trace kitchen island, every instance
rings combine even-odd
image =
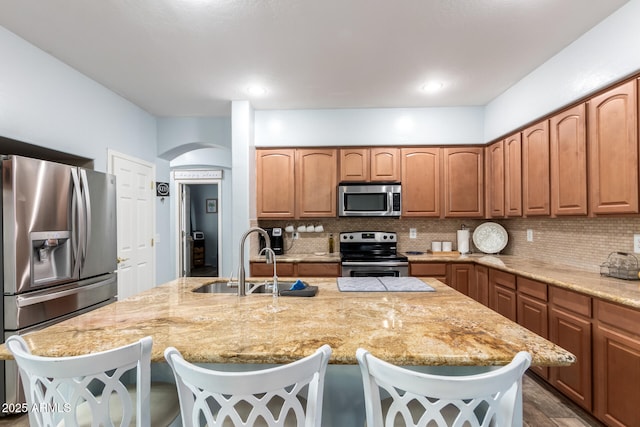
[[[215,279],[207,278],[182,278],[110,305],[29,334],[25,338],[35,354],[46,356],[68,356],[100,351],[129,343],[149,334],[154,340],[152,358],[153,362],[164,362],[163,351],[168,346],[175,346],[186,359],[194,363],[236,365],[234,369],[255,368],[255,364],[279,364],[288,363],[310,354],[323,344],[329,344],[333,349],[326,385],[325,425],[362,425],[364,415],[361,382],[355,354],[358,347],[366,348],[375,355],[394,364],[454,369],[469,367],[505,365],[520,350],[530,351],[533,358],[532,364],[543,366],[566,366],[576,361],[572,354],[518,325],[434,279],[424,279],[436,292],[339,292],[335,279],[304,279],[320,289],[315,297],[273,297],[269,294],[254,294],[239,298],[234,294],[204,294],[191,291]],[[3,344],[0,348],[0,358],[7,360],[10,356]]]
[[[573,355],[434,279],[424,279],[436,292],[339,292],[335,279],[304,279],[320,289],[315,297],[273,297],[267,294],[255,294],[240,298],[233,294],[204,294],[191,291],[214,280],[210,278],[181,278],[110,305],[32,333],[25,337],[35,354],[46,356],[68,356],[100,351],[126,344],[147,335],[152,336],[154,341],[152,361],[163,362],[163,351],[168,346],[176,346],[187,360],[196,363],[288,363],[310,354],[322,344],[328,344],[334,349],[330,364],[356,365],[355,352],[358,347],[367,348],[375,355],[392,363],[402,365],[445,365],[456,366],[505,365],[521,349],[533,354],[532,365],[559,366],[573,364]],[[3,345],[0,349],[0,359],[11,357]]]

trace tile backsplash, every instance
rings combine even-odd
[[[338,236],[340,232],[365,230],[370,231],[396,231],[399,237],[398,248],[399,252],[414,251],[428,251],[432,241],[451,241],[456,250],[456,231],[464,224],[473,231],[476,226],[486,221],[499,222],[509,233],[509,243],[502,253],[522,256],[548,262],[559,263],[597,272],[601,263],[614,251],[633,252],[633,233],[640,233],[640,218],[585,218],[574,217],[570,218],[516,218],[492,220],[421,219],[359,218],[332,218],[313,220],[272,221],[264,220],[257,221],[261,227],[284,227],[290,224],[296,228],[300,225],[323,225],[324,233],[308,232],[300,233],[300,239],[291,240],[291,234],[286,233],[285,244],[286,253],[295,254],[321,252],[328,252],[330,234],[334,234],[335,252],[339,251]],[[533,242],[528,242],[526,236],[528,228],[533,231]],[[416,228],[417,238],[413,239],[409,237],[410,228]]]

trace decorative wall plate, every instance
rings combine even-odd
[[[472,239],[475,246],[481,251],[488,254],[497,254],[505,248],[508,242],[508,235],[505,229],[500,224],[492,222],[486,222],[475,228]]]

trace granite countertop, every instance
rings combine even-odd
[[[152,361],[164,363],[163,352],[167,346],[175,346],[189,361],[199,363],[288,363],[310,354],[324,343],[334,348],[330,363],[356,365],[355,353],[358,347],[365,347],[378,357],[399,365],[502,365],[508,363],[519,349],[532,352],[534,365],[563,366],[575,362],[574,356],[570,353],[434,279],[422,279],[436,292],[339,292],[334,278],[303,279],[320,290],[315,297],[273,297],[267,293],[240,297],[233,294],[209,294],[195,293],[191,290],[215,279],[209,278],[183,278],[24,336],[35,354],[46,356],[68,356],[100,351],[128,343],[150,334],[154,341]],[[10,356],[3,344],[0,348],[0,360]]]
[[[419,255],[408,255],[409,262],[470,262],[505,271],[535,280],[543,282],[630,307],[640,310],[640,281],[632,281],[605,277],[596,272],[587,271],[565,265],[532,260],[521,257],[509,255],[496,255],[476,254],[464,255],[434,254],[426,253]],[[277,256],[277,262],[340,262],[340,253],[319,255],[311,254],[287,254]],[[254,257],[252,261],[264,261],[264,257]]]
[[[527,259],[522,257],[507,255],[489,255],[479,254],[448,256],[426,254],[409,256],[409,262],[471,262],[489,267],[498,269],[567,289],[640,310],[640,280],[625,280],[602,276],[596,272],[587,271],[565,265]]]
[[[302,262],[306,263],[317,262],[329,263],[330,262],[340,262],[341,260],[339,252],[330,253],[324,252],[316,252],[318,253],[304,254],[291,254],[277,255],[276,260],[278,263],[285,262],[297,263]],[[252,255],[250,259],[251,262],[265,262],[265,256]]]

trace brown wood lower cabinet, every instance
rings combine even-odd
[[[547,284],[522,277],[517,277],[517,323],[523,326],[529,330],[547,339],[549,338],[548,327],[548,314],[547,301],[548,297],[547,288]],[[535,366],[530,369],[543,378],[548,379],[549,375],[549,368]]]
[[[515,322],[517,321],[516,281],[516,276],[513,274],[494,269],[489,269],[489,307],[495,311]]]
[[[592,328],[591,318],[592,314],[590,297],[567,290],[551,287],[550,292],[550,307],[549,318],[550,340],[575,355],[577,359],[573,365],[565,367],[554,367],[550,369],[550,378],[551,384],[578,404],[588,411],[592,411],[592,348],[591,344]]]
[[[596,300],[595,305],[594,358],[594,408],[596,416],[608,425],[613,426],[621,426],[636,427],[640,426],[640,311],[610,303]]]
[[[447,270],[447,263],[433,262],[411,262],[409,265],[409,275],[416,277],[431,277],[436,279],[444,283],[448,283]]]
[[[489,270],[486,266],[476,265],[475,268],[475,281],[470,284],[469,291],[469,296],[475,300],[486,306],[489,306]]]
[[[339,277],[341,274],[341,268],[340,263],[334,262],[312,262],[308,263],[302,262],[298,263],[284,262],[277,262],[277,273],[279,277]],[[273,276],[273,264],[267,264],[264,262],[250,262],[251,277],[269,277]]]
[[[451,263],[449,273],[449,285],[461,293],[468,296],[470,295],[470,290],[475,287],[475,268],[473,263]]]

